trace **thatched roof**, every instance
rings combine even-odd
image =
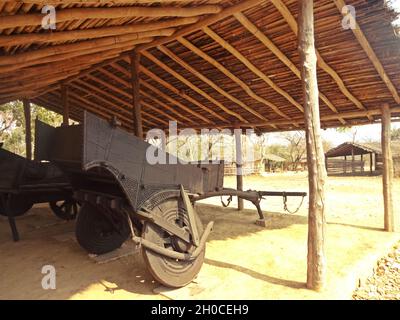
[[[145,130],[155,126],[165,128],[170,120],[178,120],[178,127],[254,127],[261,131],[274,131],[301,128],[303,124],[302,95],[297,47],[297,0],[221,0],[173,1],[115,0],[108,3],[98,0],[46,0],[28,0],[24,1],[0,1],[0,103],[29,97],[33,102],[56,111],[61,111],[61,82],[68,86],[71,115],[75,120],[81,120],[83,108],[108,119],[116,114],[126,128],[132,128],[132,102],[130,80],[129,52],[134,48],[142,54],[140,75],[142,111]],[[343,0],[315,0],[316,46],[318,50],[318,75],[322,127],[368,123],[380,118],[380,105],[386,101],[394,110],[394,115],[400,115],[398,91],[400,87],[400,40],[396,37],[391,24],[391,16],[384,7],[383,1],[352,0],[345,3],[356,7],[356,19],[359,29],[346,31],[342,26],[342,12]],[[44,15],[40,13],[43,4],[56,4],[57,30],[45,30],[39,25]]]

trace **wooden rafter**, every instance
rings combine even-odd
[[[325,115],[321,115],[320,120],[323,121],[339,121],[339,117],[347,120],[354,118],[358,118],[371,116],[380,116],[382,113],[381,108],[373,108],[375,109],[353,111],[349,112],[342,112],[340,115],[336,114]],[[286,127],[292,125],[294,123],[302,125],[304,124],[304,117],[297,117],[290,120],[275,120],[267,122],[252,122],[251,125],[253,127],[264,127],[268,126],[272,124],[278,126],[282,126]],[[394,107],[390,109],[392,113],[400,113],[400,107]],[[232,124],[226,125],[221,123],[220,128],[228,128],[232,127]],[[235,124],[242,127],[249,127],[249,124],[240,123]],[[197,129],[205,126],[198,125],[193,128]]]
[[[241,121],[246,122],[246,120],[238,113],[231,110],[202,90],[197,87],[177,72],[159,60],[148,52],[143,51],[142,54],[147,58],[175,77],[176,78],[194,91],[201,95],[220,108],[220,109]],[[207,107],[203,109],[215,117],[218,113],[213,110]]]
[[[95,47],[99,48],[99,51],[103,51],[107,49],[114,49],[119,43],[131,48],[134,46],[141,43],[151,42],[154,39],[150,37],[139,38],[139,34],[130,34],[126,35],[107,37],[99,39],[95,39],[68,44],[64,44],[46,47],[42,49],[27,51],[22,53],[0,57],[0,65],[21,64],[25,63],[29,61],[36,60],[43,58],[48,58],[51,56],[73,52],[92,49]],[[164,35],[172,34],[175,29],[171,28],[157,31],[152,31],[146,32],[146,35],[153,34],[160,35]]]
[[[264,73],[259,69],[252,63],[243,55],[236,49],[225,40],[208,27],[204,27],[202,30],[215,41],[221,45],[225,49],[238,59],[241,62],[251,71],[266,83],[274,90],[284,97],[293,105],[302,112],[304,111],[303,107],[292,97],[284,90],[277,85]]]
[[[317,49],[316,50],[318,67],[319,67],[330,75],[337,84],[342,93],[351,101],[361,110],[365,110],[365,108],[362,104],[347,88],[341,78],[334,69],[327,64],[319,53]],[[281,0],[270,0],[273,4],[278,10],[284,18],[293,32],[298,36],[298,28],[297,23],[294,17],[289,10],[283,3]]]
[[[184,36],[200,29],[203,27],[210,25],[226,18],[232,15],[237,12],[243,11],[253,7],[265,1],[266,0],[247,0],[241,2],[237,4],[224,9],[220,12],[216,14],[211,15],[201,20],[194,24],[188,26],[179,30],[171,36],[156,40],[151,43],[139,46],[138,46],[137,50],[140,51],[146,50],[153,47],[176,40],[179,36],[180,37]]]
[[[239,85],[249,96],[258,101],[269,107],[277,114],[289,120],[289,117],[281,111],[279,109],[277,106],[270,102],[253,92],[251,88],[243,81],[236,76],[216,60],[210,56],[205,53],[183,37],[179,37],[177,41],[193,52],[208,62],[221,72],[226,76]]]
[[[113,113],[114,115],[118,114],[122,111],[125,111],[125,113],[131,115],[131,109],[132,109],[131,105],[127,102],[108,92],[106,92],[101,89],[86,82],[80,80],[76,80],[80,90],[86,92],[86,94],[90,94],[94,91],[101,95],[102,95],[108,98],[108,100],[98,95],[94,95],[94,97],[106,104],[110,105],[114,107],[117,113]],[[152,119],[157,119],[158,122],[166,125],[169,123],[156,117],[151,115]],[[113,100],[123,106],[128,108],[122,108],[109,100]],[[149,113],[142,111],[145,116],[149,116]],[[90,91],[84,88],[86,87],[93,91]],[[145,117],[143,120],[147,122],[148,121]],[[126,118],[129,119],[129,117]]]
[[[76,30],[70,30],[54,32],[38,33],[15,34],[9,35],[0,35],[0,47],[13,46],[20,46],[25,44],[40,43],[50,43],[68,41],[75,41],[114,36],[118,36],[126,34],[141,34],[141,37],[149,37],[144,34],[150,31],[154,31],[181,26],[194,23],[198,21],[199,17],[190,17],[184,18],[171,19],[164,21],[149,23],[144,23],[132,24],[121,26],[115,26]]]
[[[172,98],[167,95],[142,79],[140,81],[141,86],[143,86],[151,90],[166,100],[179,107],[181,107],[181,103]],[[194,123],[196,122],[192,119],[183,115],[179,110],[175,110],[175,109],[153,97],[153,100],[157,102],[158,104],[178,117],[189,123]],[[128,77],[129,75],[127,70],[118,64],[117,63],[113,63],[112,62],[111,67]],[[187,111],[185,110],[186,106],[183,106],[183,110]],[[140,91],[143,95],[144,90]]]
[[[400,98],[396,88],[395,87],[388,76],[384,68],[363,32],[355,19],[355,28],[351,28],[352,31],[356,38],[375,68],[382,80],[384,82],[394,99],[397,104],[400,104]],[[341,9],[347,4],[342,0],[334,0],[335,3],[340,12],[344,14]]]
[[[191,102],[198,106],[202,109],[208,112],[211,110],[207,107],[203,105],[196,100],[192,98],[188,95],[187,94],[180,91],[166,81],[161,78],[146,68],[142,66],[141,65],[141,70],[145,75],[151,79],[177,95],[182,97],[190,102]],[[174,99],[167,99],[171,102],[175,103],[188,113],[193,115],[204,121],[206,123],[213,123],[213,121],[206,117],[194,111],[190,108],[186,106],[178,101]]]
[[[250,32],[261,42],[282,62],[295,74],[298,79],[301,79],[300,71],[295,65],[275,44],[257,27],[242,13],[240,12],[233,15],[249,32]],[[334,113],[338,113],[337,109],[329,99],[321,92],[318,93],[321,99]],[[342,124],[345,124],[345,120],[341,119]]]
[[[192,67],[187,63],[180,58],[170,50],[164,46],[160,44],[157,48],[171,59],[200,79],[222,95],[226,97],[235,103],[239,105],[244,109],[257,117],[262,120],[268,121],[268,119],[241,101],[224,90],[219,86],[201,73],[197,70]]]
[[[122,7],[100,8],[84,8],[58,9],[56,16],[57,23],[76,20],[97,19],[113,19],[131,17],[166,17],[170,16],[177,17],[189,17],[198,16],[206,14],[215,14],[221,12],[221,7],[214,5],[203,5],[205,6],[187,7],[165,7]],[[23,14],[3,16],[0,22],[0,29],[33,26],[41,26],[43,15],[39,13],[33,13],[31,14]]]

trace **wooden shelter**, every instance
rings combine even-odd
[[[362,175],[366,174],[373,175],[378,175],[382,174],[383,164],[381,143],[360,143],[346,142],[328,150],[325,154],[325,162],[328,175]],[[400,157],[400,142],[396,141],[391,142],[391,147],[393,154],[393,159],[394,163],[393,167],[395,176],[400,176],[400,162],[398,161]]]
[[[63,114],[66,125],[69,118],[78,121],[82,120],[82,111],[87,110],[107,119],[117,117],[123,127],[141,136],[152,127],[167,128],[170,120],[176,120],[179,128],[253,128],[258,132],[306,129],[309,181],[308,287],[318,289],[323,288],[326,268],[324,256],[324,156],[319,132],[321,128],[373,123],[382,119],[383,173],[386,230],[394,231],[393,209],[391,203],[392,165],[390,147],[390,118],[400,116],[399,96],[400,80],[400,44],[391,25],[392,15],[384,6],[383,1],[345,0],[177,0],[173,1],[127,0],[36,0],[4,1],[0,0],[0,103],[23,98],[29,110],[29,101]],[[41,13],[43,5],[54,5],[56,29],[44,29],[41,25],[47,13]],[[353,5],[357,13],[353,28],[344,28],[342,22],[348,18],[344,5]],[[238,176],[238,189],[242,187],[242,178]],[[239,134],[236,145],[241,146]]]

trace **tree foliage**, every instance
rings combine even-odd
[[[399,128],[395,128],[391,130],[391,139],[394,140],[400,140],[400,126]]]
[[[4,142],[3,148],[20,155],[25,156],[25,123],[23,105],[21,101],[15,101],[6,104],[0,105],[0,142]],[[37,117],[40,120],[53,126],[59,126],[62,122],[62,116],[37,105],[31,103],[31,118],[32,136],[34,136],[34,121]]]

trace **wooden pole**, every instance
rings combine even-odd
[[[28,99],[24,99],[23,102],[24,111],[25,125],[25,132],[26,152],[26,158],[31,160],[32,158],[32,144],[31,123],[31,117],[30,102]]]
[[[143,132],[141,112],[140,95],[139,91],[140,89],[139,77],[140,63],[140,54],[135,51],[133,51],[130,57],[131,67],[131,78],[132,90],[133,108],[134,130],[136,136],[143,139]]]
[[[393,208],[392,196],[393,176],[393,162],[391,148],[391,112],[388,104],[386,102],[382,107],[382,130],[381,137],[382,151],[383,171],[382,175],[383,181],[383,188],[384,210],[384,230],[390,232],[394,232],[396,228],[395,224],[395,220]]]
[[[63,122],[62,124],[66,126],[69,125],[69,120],[70,116],[69,115],[69,109],[68,90],[68,86],[64,85],[66,84],[61,84],[61,96],[63,111]]]
[[[326,279],[326,266],[324,245],[325,235],[325,224],[324,205],[325,201],[324,188],[326,173],[324,165],[324,155],[320,131],[320,123],[317,76],[316,69],[317,62],[314,41],[314,27],[313,4],[312,0],[303,1],[299,0],[300,11],[299,16],[299,51],[301,66],[304,108],[305,129],[306,133],[307,157],[309,188],[308,243],[307,270],[307,287],[315,290],[319,290],[323,289]]]
[[[241,142],[242,129],[238,127],[234,130],[235,139],[236,153],[236,168],[237,186],[237,190],[242,191],[243,191],[243,170],[242,166],[243,162],[242,151],[242,140]],[[238,210],[243,210],[243,199],[238,197]]]
[[[373,169],[373,154],[371,151],[370,156],[370,175],[372,175]]]

